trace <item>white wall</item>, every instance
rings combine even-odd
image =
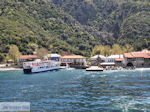
[[[61,62],[82,62],[83,63],[87,61],[84,59],[61,59]]]
[[[115,61],[115,59],[113,58],[107,58],[106,57],[105,62],[110,63],[112,62],[113,64]]]

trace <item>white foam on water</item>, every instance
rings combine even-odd
[[[131,97],[133,96],[128,97],[130,96],[120,96],[122,97],[118,96],[120,98],[116,98],[112,99],[112,103],[113,102],[115,107],[122,109],[123,112],[127,112],[130,110],[128,109],[140,110],[146,112],[147,110],[147,109],[143,107],[144,108],[138,109],[140,108],[134,106],[137,104],[142,104],[140,105],[144,104],[144,103],[140,101],[136,101],[139,99],[135,98],[135,99]],[[150,103],[150,100],[147,101]]]
[[[141,70],[139,71],[143,70],[142,71],[146,70],[150,70],[150,68],[137,68],[134,70]]]
[[[144,104],[149,104],[150,106],[150,97],[148,97],[142,101],[140,101]]]
[[[74,78],[76,79],[80,79],[84,76],[82,75],[78,75],[78,76]]]

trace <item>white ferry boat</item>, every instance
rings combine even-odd
[[[23,70],[25,74],[29,74],[34,73],[42,72],[55,70],[59,70],[60,68],[60,62],[53,61],[49,60],[45,61],[42,61],[39,59],[31,62],[24,62],[23,65]]]

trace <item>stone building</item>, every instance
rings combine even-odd
[[[107,66],[123,66],[123,63],[124,59],[122,53],[121,55],[111,55],[105,58],[105,62],[104,62],[100,64],[105,68]]]
[[[137,68],[144,67],[150,67],[150,51],[146,50],[142,50],[144,51],[135,52],[125,53],[124,54],[125,63],[124,63],[126,67],[139,67]]]

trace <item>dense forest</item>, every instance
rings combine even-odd
[[[45,48],[49,51],[59,53],[66,52],[70,52],[76,54],[80,54],[86,56],[90,56],[94,47],[103,45],[112,48],[114,44],[118,44],[120,46],[124,46],[128,45],[132,46],[136,50],[140,50],[144,48],[150,49],[150,0],[1,0],[0,3],[0,61],[4,61],[7,56],[10,49],[12,45],[16,45],[21,53],[22,54],[32,54],[35,49],[40,48]]]
[[[83,29],[79,22],[76,21],[73,17],[61,10],[57,8],[51,3],[40,0],[33,1],[27,0],[1,0],[0,3],[0,60],[3,60],[4,58],[7,54],[9,50],[11,45],[17,45],[17,46],[22,54],[32,54],[36,47],[37,48],[43,47],[47,49],[57,53],[62,53],[60,52],[65,51],[83,55],[89,55],[92,49],[95,44],[99,44],[100,42],[97,38],[97,41],[94,36],[93,36]]]
[[[136,49],[134,50],[140,50],[144,48],[150,48],[150,0],[52,0],[52,2],[58,7],[62,7],[60,8],[71,15],[78,21],[83,25],[90,27],[100,34],[99,36],[101,41],[102,41],[102,44],[108,45],[112,45],[115,43],[117,43],[121,45],[130,44]],[[96,35],[96,32],[95,34],[92,35]]]

